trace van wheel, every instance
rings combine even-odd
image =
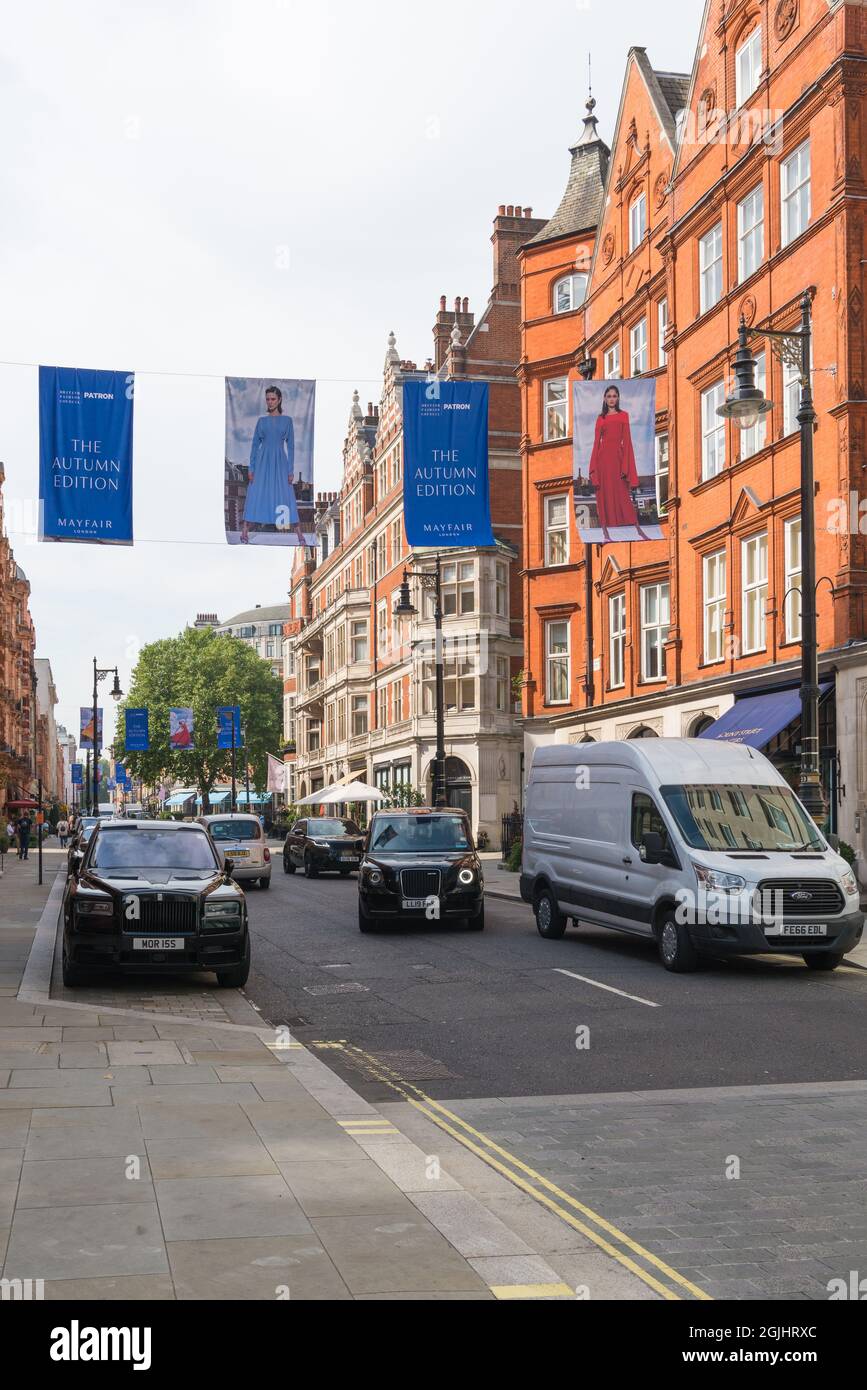
[[[691,941],[685,925],[678,923],[670,910],[663,917],[660,923],[658,938],[658,945],[661,962],[666,969],[675,973],[685,973],[697,970],[699,963],[699,955]]]
[[[808,969],[819,971],[832,971],[837,969],[844,959],[844,953],[833,953],[803,952],[803,959]]]
[[[550,888],[545,887],[537,895],[534,906],[537,928],[541,936],[547,939],[555,939],[562,938],[566,930],[567,920],[560,911],[556,900]]]

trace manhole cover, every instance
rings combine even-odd
[[[355,992],[369,992],[368,987],[356,982],[342,982],[342,983],[304,987],[305,991],[314,996],[340,995]]]
[[[452,1071],[443,1063],[436,1059],[429,1057],[417,1050],[405,1050],[369,1053],[371,1057],[398,1077],[407,1080],[426,1080],[444,1078],[454,1078],[457,1074]]]

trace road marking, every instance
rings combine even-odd
[[[565,969],[555,968],[555,973],[560,973],[605,991],[609,992],[650,1007],[660,1007],[659,1004],[616,988],[577,974]]]
[[[712,1301],[711,1296],[604,1218],[563,1190],[411,1083],[406,1081],[358,1047],[348,1049],[362,1059],[370,1072],[457,1141],[588,1239],[668,1301],[680,1301],[684,1295],[669,1286],[673,1283],[699,1301]],[[670,1284],[664,1284],[601,1234],[601,1230],[655,1268]],[[570,1206],[588,1220],[582,1221],[570,1211]],[[586,1222],[593,1222],[600,1230],[596,1230]]]
[[[494,1297],[500,1300],[529,1299],[550,1299],[575,1298],[575,1291],[563,1282],[553,1284],[538,1284],[503,1286],[489,1286]]]

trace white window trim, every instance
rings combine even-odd
[[[545,497],[545,568],[559,567],[570,564],[569,494],[554,494]],[[552,533],[561,533],[565,536],[565,555],[563,560],[554,560],[551,555],[550,541]],[[552,504],[561,501],[564,505],[564,520],[562,525],[553,526],[550,517]]]
[[[757,25],[749,34],[740,47],[736,50],[735,61],[736,106],[738,110],[749,100],[760,84],[762,71],[762,25]],[[742,89],[741,71],[742,65],[741,60],[748,50],[755,54],[748,79],[751,84],[747,92]]]
[[[738,251],[738,281],[741,282],[747,279],[757,271],[764,261],[764,187],[760,183],[748,193],[737,205]],[[745,266],[745,251],[747,243],[752,243],[758,232],[760,241],[759,252],[754,265],[748,270]],[[760,201],[760,215],[749,227],[745,227],[745,214],[748,205],[752,203],[758,194]]]
[[[655,436],[655,449],[654,453],[655,473],[655,484],[658,513],[660,517],[667,514],[668,499],[663,503],[660,494],[659,481],[662,476],[669,480],[669,498],[670,496],[670,435],[668,431],[663,431]],[[664,439],[667,443],[669,452],[665,470],[660,470],[661,444]]]
[[[582,306],[586,297],[586,291],[589,277],[587,273],[581,272],[573,272],[557,279],[553,287],[552,300],[552,312],[556,315],[573,312]],[[558,308],[558,292],[564,283],[568,283],[570,287],[568,308]],[[583,282],[580,287],[581,291],[580,298],[576,294],[577,282]]]
[[[701,481],[707,481],[718,476],[724,471],[726,450],[724,420],[716,414],[717,405],[722,403],[724,396],[724,381],[719,381],[703,390],[700,395],[701,433]],[[713,434],[715,438],[722,433],[721,462],[711,473],[708,468],[708,442]],[[708,413],[706,406],[711,395],[718,396],[721,391],[722,394],[713,407],[713,424],[711,428],[706,428]],[[715,445],[714,452],[716,458],[719,459],[720,452]]]
[[[722,223],[718,222],[699,238],[699,273],[700,313],[708,312],[720,302],[723,292],[723,234]],[[717,235],[719,244],[719,255],[714,254],[713,260],[705,260],[709,249],[716,250]],[[714,282],[709,291],[707,282],[710,275]],[[715,297],[709,299],[709,293],[713,293]]]
[[[703,618],[703,639],[702,658],[705,665],[716,664],[724,660],[724,622],[727,597],[727,558],[725,548],[703,557],[702,574]],[[719,654],[711,654],[711,616],[716,611],[719,616],[718,628]],[[715,573],[717,584],[716,592],[710,593],[709,577],[710,573]],[[721,588],[719,582],[721,576],[722,580]]]
[[[670,587],[667,580],[658,583],[642,586],[639,591],[639,608],[641,643],[641,666],[642,684],[663,683],[667,679],[665,647],[665,638],[661,638],[659,646],[661,672],[656,675],[649,675],[647,671],[646,657],[647,653],[645,637],[648,632],[655,631],[661,635],[664,628],[667,636],[670,626]],[[653,590],[657,591],[657,609],[661,612],[663,592],[664,590],[669,610],[669,616],[667,622],[645,623],[645,595]]]
[[[742,655],[750,655],[767,650],[767,631],[766,610],[768,579],[768,532],[760,532],[741,541],[742,630]],[[758,645],[748,645],[749,637],[749,623],[748,618],[749,596],[753,594],[760,594],[764,589],[764,598],[759,598],[759,624],[761,631],[761,639]],[[755,547],[757,557],[764,555],[764,576],[748,584],[746,579],[747,569],[747,555],[750,547]]]
[[[785,573],[784,630],[786,642],[797,643],[802,641],[802,568],[803,562],[801,516],[787,519],[784,526],[784,567]],[[799,533],[798,550],[798,568],[790,567],[791,533],[796,525]],[[797,579],[797,598],[795,592],[791,592],[795,587],[793,582]]]
[[[609,689],[621,689],[625,684],[626,615],[626,598],[625,591],[609,596],[608,606],[609,628]],[[613,678],[619,663],[619,679]],[[619,619],[619,624],[615,627],[615,614]]]
[[[668,325],[668,299],[665,297],[658,301],[657,308],[658,352],[659,365],[664,366],[667,362],[667,352],[665,346],[665,337]]]
[[[545,625],[545,704],[550,705],[566,705],[570,704],[571,680],[571,624],[567,618],[548,620]],[[560,666],[565,661],[566,671],[566,695],[562,698],[553,698],[551,693],[552,683],[550,679],[551,662],[557,662]],[[550,649],[550,636],[551,628],[556,625],[566,627],[566,653],[551,654]]]
[[[641,192],[631,203],[629,209],[629,225],[630,253],[636,250],[643,240],[647,231],[647,201],[645,192]],[[641,230],[637,229],[639,221],[641,225]],[[640,212],[640,218],[636,215]]]
[[[781,242],[783,249],[800,236],[810,223],[812,212],[812,190],[811,185],[812,175],[811,142],[809,136],[780,163]],[[806,215],[803,225],[796,231],[791,230],[789,212],[792,201],[804,186],[807,190],[807,204]],[[806,149],[807,156],[807,169],[806,176],[794,189],[787,187],[789,171],[796,160],[800,163],[801,156]]]
[[[569,437],[569,429],[568,378],[561,376],[546,379],[543,383],[542,403],[543,407],[543,442],[561,442]],[[549,432],[549,413],[552,409],[558,415],[562,414],[564,431],[562,435],[553,434]],[[564,393],[562,399],[558,397],[552,401],[548,400],[550,387],[562,385]]]
[[[621,380],[620,345],[618,340],[604,350],[603,359],[604,380]]]
[[[748,430],[739,430],[740,440],[740,458],[744,460],[752,457],[766,446],[767,440],[767,414],[759,417],[757,423]],[[756,387],[766,394],[767,388],[767,356],[765,350],[755,354],[756,369],[755,374]]]
[[[643,317],[630,328],[630,375],[634,377],[642,374],[648,370],[649,360],[648,325],[647,317]],[[636,365],[636,359],[640,359],[643,364],[639,366]]]

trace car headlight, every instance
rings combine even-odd
[[[459,882],[463,885],[471,885],[475,880],[475,873],[471,868],[465,867],[459,871],[458,878]]]
[[[707,891],[720,892],[740,892],[746,887],[746,880],[741,876],[705,867],[693,861],[693,865],[699,886]]]
[[[211,917],[238,917],[241,911],[240,904],[234,900],[230,902],[209,902],[204,905],[204,915],[206,918]]]
[[[92,901],[83,900],[75,902],[75,910],[78,915],[83,916],[109,916],[113,915],[114,908],[111,901],[100,901],[96,900]]]
[[[850,869],[842,875],[841,881],[844,892],[849,896],[859,894],[859,887],[854,872]]]
[[[372,867],[367,867],[365,871],[365,878],[367,882],[373,886],[377,886],[383,882],[383,874],[378,868]]]

